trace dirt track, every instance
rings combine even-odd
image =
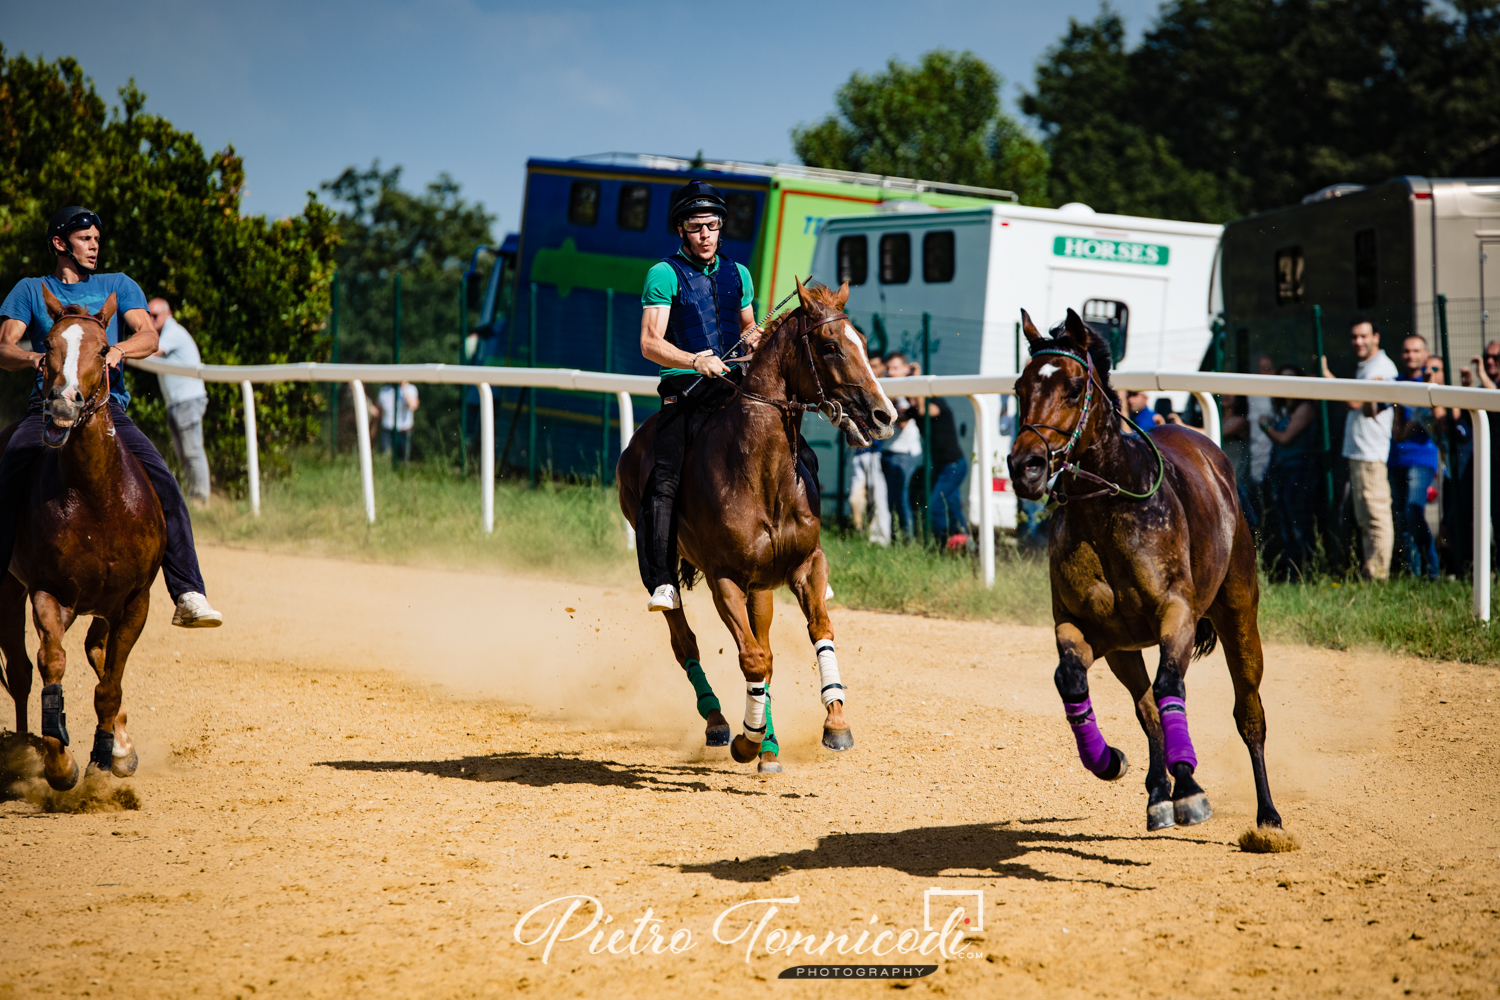
[[[768,780],[703,747],[689,687],[635,591],[217,549],[204,551],[205,571],[229,625],[212,633],[173,630],[162,590],[125,682],[140,757],[139,811],[43,814],[38,793],[0,807],[0,996],[451,997],[524,992],[541,996],[838,996],[890,989],[893,983],[778,983],[780,970],[803,962],[929,962],[938,973],[896,985],[962,996],[1494,996],[1500,977],[1500,846],[1496,670],[1272,646],[1265,690],[1272,789],[1300,852],[1246,855],[1233,845],[1255,810],[1247,758],[1231,724],[1229,679],[1217,654],[1188,676],[1190,716],[1216,818],[1204,826],[1146,835],[1140,772],[1103,784],[1079,768],[1053,687],[1049,631],[840,611],[834,613],[857,748],[838,757],[819,749],[814,658],[793,606],[778,606],[776,710],[789,770]],[[982,889],[983,927],[955,958],[767,955],[777,932],[923,931],[925,889]],[[546,948],[516,942],[522,912],[570,894],[599,899],[621,954],[589,954],[593,933]],[[738,676],[724,631],[700,593],[688,602],[728,716],[739,713]],[[1094,672],[1094,700],[1105,735],[1143,765],[1145,745],[1122,690],[1104,670]],[[787,898],[763,926],[752,949],[714,941],[714,919],[735,903]],[[92,676],[76,655],[66,682],[76,754],[87,758]],[[754,902],[724,918],[719,934],[731,938],[773,905]],[[636,950],[686,929],[682,954],[627,953],[637,927]],[[526,925],[528,941],[563,912],[559,902]],[[587,925],[591,903],[573,915],[563,938]]]

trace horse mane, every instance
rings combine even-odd
[[[1108,343],[1091,325],[1084,323],[1089,334],[1087,352],[1091,359],[1096,373],[1113,408],[1118,411],[1119,406],[1117,394],[1112,385],[1110,377],[1113,361]],[[1047,337],[1031,346],[1029,352],[1033,356],[1040,350],[1060,350],[1072,354],[1078,353],[1076,346],[1066,332],[1062,323],[1049,330]]]
[[[836,291],[819,282],[810,282],[803,287],[809,298],[836,313],[842,310],[836,300]],[[766,343],[798,309],[794,308],[771,319],[763,326]]]

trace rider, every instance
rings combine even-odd
[[[0,567],[9,566],[22,495],[20,482],[26,469],[43,453],[42,366],[46,356],[46,339],[53,324],[42,294],[44,287],[63,305],[82,305],[93,315],[115,294],[117,307],[106,332],[110,347],[106,357],[110,382],[110,411],[117,436],[136,457],[152,483],[165,516],[167,545],[162,567],[164,579],[176,605],[172,624],[184,627],[213,627],[222,624],[222,615],[208,604],[194,546],[191,524],[178,484],[155,447],[124,413],[131,397],[124,386],[121,368],[124,358],[147,358],[157,350],[158,337],[139,284],[123,273],[96,273],[103,224],[96,214],[80,206],[67,206],[53,215],[47,231],[47,248],[57,257],[53,275],[22,279],[0,305],[0,369],[12,371],[32,370],[38,373],[26,416],[16,429],[0,459]],[[124,341],[118,335],[121,316],[131,332]],[[21,347],[22,339],[29,340],[32,351]]]
[[[637,520],[638,558],[642,580],[651,596],[648,611],[664,611],[681,607],[673,564],[675,545],[672,517],[686,447],[709,413],[729,399],[743,374],[738,365],[725,361],[737,344],[746,354],[758,346],[761,334],[752,309],[754,290],[748,269],[718,254],[722,227],[727,216],[725,201],[716,187],[695,179],[672,193],[668,219],[683,241],[677,252],[654,265],[648,272],[642,298],[641,353],[660,366],[662,407],[657,418],[654,449],[655,465],[645,487]]]

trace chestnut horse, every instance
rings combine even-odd
[[[1109,376],[1111,364],[1107,343],[1072,311],[1050,338],[1042,338],[1023,309],[1022,323],[1032,356],[1016,383],[1021,425],[1008,461],[1017,494],[1034,501],[1050,490],[1057,507],[1051,521],[1049,555],[1055,637],[1060,661],[1054,678],[1084,766],[1103,780],[1118,780],[1128,768],[1124,754],[1103,741],[1089,699],[1088,668],[1101,656],[1130,692],[1149,745],[1147,830],[1200,823],[1213,815],[1206,795],[1193,777],[1197,762],[1187,727],[1184,678],[1191,659],[1207,654],[1221,636],[1235,694],[1234,717],[1249,752],[1256,786],[1258,826],[1280,828],[1281,819],[1271,800],[1264,760],[1265,718],[1258,690],[1264,667],[1257,619],[1259,598],[1255,546],[1239,505],[1234,472],[1224,453],[1196,430],[1168,425],[1126,435]],[[1149,680],[1141,649],[1160,646],[1160,660],[1154,683]]]
[[[816,651],[825,716],[822,745],[836,751],[853,747],[852,731],[843,714],[844,695],[825,598],[829,570],[819,539],[821,511],[817,484],[798,460],[797,440],[804,411],[820,410],[843,431],[849,444],[861,448],[893,434],[896,413],[868,365],[866,341],[842,311],[848,297],[847,283],[836,293],[822,286],[805,287],[798,281],[799,307],[768,325],[737,393],[707,420],[686,449],[675,516],[677,545],[688,585],[697,570],[707,578],[718,614],[734,637],[747,690],[744,732],[730,745],[733,758],[742,764],[760,756],[759,771],[770,773],[781,771],[769,708],[772,657],[770,641],[774,588],[786,584],[797,597]],[[665,612],[675,656],[693,683],[710,747],[728,743],[730,730],[702,670],[697,641],[681,608]],[[620,509],[633,525],[652,465],[655,417],[647,418],[617,463]]]
[[[25,646],[24,613],[28,592],[40,643],[37,658],[44,685],[41,695],[45,777],[56,790],[74,787],[80,771],[70,752],[63,701],[64,635],[79,615],[94,616],[85,641],[85,653],[98,678],[93,702],[98,719],[89,763],[123,778],[134,774],[138,759],[125,728],[121,684],[128,657],[146,622],[150,589],[165,550],[165,524],[159,501],[143,469],[117,437],[110,413],[106,331],[117,304],[112,294],[96,316],[79,306],[64,307],[44,289],[46,305],[53,320],[43,367],[44,442],[51,449],[14,488],[25,490],[9,572],[0,582],[0,649],[5,656],[8,690],[16,705],[18,734],[28,732],[27,705],[33,678]]]

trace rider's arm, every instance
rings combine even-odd
[[[670,311],[669,307],[649,306],[643,309],[641,332],[641,353],[645,359],[666,368],[690,368],[704,375],[718,375],[727,371],[727,366],[709,350],[695,355],[671,344],[665,338]]]
[[[43,353],[32,351],[25,351],[19,346],[27,331],[27,323],[14,318],[6,317],[0,321],[0,370],[17,371],[39,367],[44,357]]]
[[[122,318],[125,325],[129,327],[131,332],[129,337],[112,346],[107,356],[108,365],[119,367],[123,358],[140,359],[150,357],[158,350],[159,338],[149,313],[145,308],[127,310]]]

